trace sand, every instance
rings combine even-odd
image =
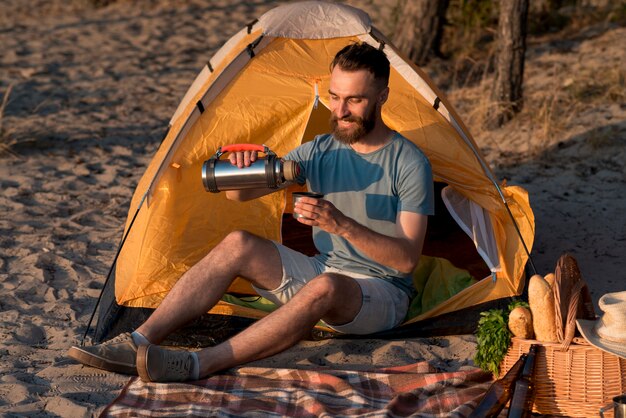
[[[143,1],[138,5],[123,1],[95,10],[86,0],[66,2],[4,0],[0,20],[0,96],[10,92],[0,120],[0,416],[93,416],[117,395],[128,377],[81,366],[64,357],[67,349],[80,340],[119,242],[133,189],[163,137],[167,123],[191,81],[213,53],[242,26],[282,2],[257,0],[251,2]],[[620,67],[625,60],[625,28],[603,25],[558,39],[536,39],[529,43],[526,74],[527,111],[500,130],[475,132],[476,139],[498,177],[528,189],[538,225],[532,259],[542,275],[553,270],[558,256],[567,250],[577,258],[596,302],[604,292],[623,290],[626,267],[626,167],[624,74]],[[402,341],[337,341],[305,342],[283,354],[260,363],[270,365],[396,365],[426,359],[445,369],[472,363],[475,347],[473,335]],[[490,89],[483,83],[449,85],[449,94],[463,116],[472,122],[478,97],[484,97]],[[558,94],[589,84],[610,99],[587,102],[585,97],[559,117]],[[393,9],[381,1],[350,1],[368,12],[383,31],[389,31]],[[435,66],[429,69],[437,79]]]

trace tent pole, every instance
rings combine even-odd
[[[531,267],[536,275],[537,271],[528,248],[524,240],[518,225],[512,213],[504,195],[496,179],[491,170],[482,158],[469,139],[452,114],[449,114],[450,122],[463,139],[466,144],[471,149],[485,173],[494,186],[500,197],[510,217],[529,260]],[[437,110],[441,113],[441,110]]]
[[[494,178],[487,169],[479,157],[479,161],[488,175],[493,184],[497,191],[508,213],[517,233],[521,243],[525,251],[528,256],[528,260],[535,274],[537,274],[537,270],[534,264],[532,257],[528,248],[524,240],[518,225],[512,213],[504,195],[499,185]]]
[[[144,194],[126,232],[123,237],[112,263],[103,286],[89,320],[84,334],[81,340],[80,346],[84,346],[85,339],[91,327],[92,322],[98,307],[101,301],[104,291],[111,277],[118,258],[135,221],[142,206],[148,194],[150,189]]]
[[[517,232],[521,242],[528,256],[528,260],[533,270],[534,274],[537,274],[537,270],[534,264],[534,263],[527,246],[522,236],[517,223],[509,207],[508,203],[504,200],[504,204],[510,217]]]

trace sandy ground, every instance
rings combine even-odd
[[[115,397],[128,378],[75,364],[63,355],[82,335],[117,247],[134,187],[164,134],[167,122],[193,78],[220,45],[240,28],[280,2],[259,0],[247,2],[209,1],[143,1],[137,6],[124,1],[98,10],[88,6],[86,1],[61,2],[4,0],[0,17],[0,96],[10,91],[1,119],[0,144],[11,145],[0,158],[0,416],[93,416]],[[536,243],[532,252],[536,268],[544,274],[552,270],[559,255],[567,250],[577,258],[596,301],[604,292],[626,289],[626,198],[626,101],[624,96],[625,28],[600,26],[560,39],[530,41],[526,73],[527,109],[518,119],[497,131],[478,131],[475,137],[498,176],[528,189],[537,220]],[[470,363],[476,346],[472,336],[402,341],[338,341],[306,342],[264,364],[391,365],[426,359],[446,369]],[[470,123],[475,116],[476,103],[489,92],[486,84],[451,85],[450,97]],[[381,30],[388,31],[392,9],[380,1],[351,1],[368,12]],[[568,106],[567,98],[575,93],[581,97]]]

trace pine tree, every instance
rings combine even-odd
[[[440,46],[445,20],[445,15],[449,4],[449,0],[407,0],[402,7],[400,16],[393,37],[394,44],[414,62],[419,65],[425,65],[431,56],[441,56]]]

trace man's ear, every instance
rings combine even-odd
[[[378,99],[378,103],[379,105],[383,105],[388,99],[389,91],[389,87],[385,87],[379,94]]]

